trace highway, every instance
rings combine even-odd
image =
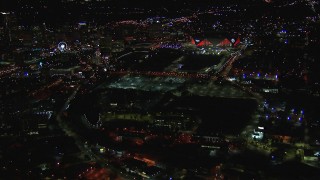
[[[62,113],[66,110],[67,110],[70,105],[70,103],[75,97],[80,88],[80,84],[68,98],[65,103],[61,109],[58,113],[56,119],[60,127],[68,136],[73,138],[75,141],[75,143],[80,150],[83,157],[85,157],[85,156],[90,158],[89,161],[94,162],[95,162],[100,165],[100,167],[108,168],[107,169],[108,172],[114,172],[119,179],[135,179],[137,178],[133,176],[113,167],[112,166],[106,158],[99,154],[93,152],[90,146],[91,145],[85,145],[85,140],[72,130],[72,127],[65,122],[61,117]]]
[[[239,135],[242,137],[249,143],[252,141],[252,137],[251,136],[254,130],[258,127],[259,119],[259,107],[262,106],[264,99],[259,93],[254,92],[250,89],[241,85],[242,84],[237,83],[234,81],[230,81],[231,84],[245,92],[249,94],[257,101],[258,106],[258,110],[254,115],[253,113],[252,118],[249,124],[243,129],[241,134]],[[229,73],[232,68],[233,63],[240,57],[241,57],[242,53],[246,49],[247,45],[245,45],[240,49],[242,50],[237,51],[234,53],[232,55],[225,64],[219,72],[219,76],[223,77],[225,80]],[[266,153],[270,153],[270,151],[268,150],[262,150],[266,152]]]
[[[314,5],[315,2],[311,0],[306,0],[306,1],[309,5],[312,11],[317,14],[318,18],[320,18],[320,14],[318,14],[314,6],[315,4]],[[318,1],[318,3],[319,3],[319,2]]]
[[[157,76],[169,76],[173,77],[190,78],[208,79],[215,80],[217,76],[217,75],[222,74],[225,76],[228,74],[232,67],[232,63],[236,61],[242,54],[241,51],[244,51],[245,48],[241,48],[241,49],[233,53],[232,53],[230,57],[224,60],[215,67],[216,68],[210,67],[211,71],[205,72],[207,73],[197,72],[192,73],[188,72],[167,71],[162,72],[158,71],[113,71],[107,72],[111,75],[124,75],[122,76],[129,75],[136,75]],[[127,54],[121,56],[117,59],[124,57],[123,56],[131,54],[132,53],[127,53]],[[208,74],[213,70],[215,71],[213,75]]]
[[[90,157],[90,161],[97,161],[98,159],[94,153],[92,152],[90,148],[86,147],[85,148],[85,144],[77,134],[73,131],[71,129],[67,123],[65,122],[67,121],[63,121],[61,117],[62,113],[70,106],[70,102],[74,99],[77,93],[80,88],[80,86],[78,86],[74,91],[68,98],[62,108],[58,113],[56,118],[58,122],[60,127],[68,136],[73,138],[74,139],[77,146],[80,150],[82,155],[89,157]]]

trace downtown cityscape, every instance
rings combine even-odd
[[[320,179],[320,54],[320,2],[315,0],[117,0],[0,0],[0,179],[64,179],[131,180],[136,179],[165,180],[186,179],[190,180],[309,179]]]

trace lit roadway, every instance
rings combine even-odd
[[[196,78],[216,80],[218,76],[225,78],[228,74],[231,69],[234,62],[240,57],[241,57],[242,53],[246,46],[238,51],[231,54],[231,56],[222,63],[217,69],[214,75],[211,75],[203,73],[196,73],[174,72],[150,72],[130,71],[108,72],[111,74],[126,75],[130,74],[137,75],[162,76],[173,76],[189,78]],[[65,103],[62,109],[58,112],[57,116],[57,120],[60,126],[65,132],[68,136],[73,137],[77,145],[81,151],[83,155],[87,155],[93,161],[99,163],[102,167],[106,167],[106,166],[114,172],[117,172],[118,175],[126,176],[125,180],[128,178],[131,179],[135,178],[114,168],[109,165],[107,160],[103,157],[92,152],[91,148],[83,144],[85,144],[81,137],[80,137],[74,132],[71,129],[67,123],[61,119],[61,116],[64,111],[68,109],[70,103],[75,97],[80,87],[79,85],[70,96]],[[253,118],[252,123],[247,126],[244,131],[242,135],[248,136],[252,132],[255,127],[257,123],[257,117]],[[254,96],[257,100],[259,104],[262,100],[261,96],[253,92],[249,89],[247,89],[236,83],[233,82],[231,83]]]
[[[314,6],[316,2],[315,2],[311,0],[307,0],[305,1],[309,4],[312,11],[317,14],[318,18],[320,18],[320,14],[318,14]]]
[[[192,78],[207,79],[216,80],[218,76],[219,77],[226,79],[229,73],[232,68],[234,62],[240,58],[247,47],[247,44],[244,44],[239,50],[233,53],[232,53],[230,57],[224,60],[215,67],[215,72],[212,76],[206,73],[197,73],[175,72],[154,72],[150,71],[146,72],[136,71],[126,71],[110,72],[110,74],[127,75],[129,74],[136,75],[161,76],[171,76],[187,78]],[[248,137],[250,140],[253,130],[258,127],[257,126],[259,121],[259,116],[258,114],[254,114],[252,118],[252,120],[245,128],[242,132],[241,135],[247,139]],[[264,98],[258,93],[254,92],[250,89],[239,84],[233,81],[230,81],[231,84],[249,94],[255,98],[257,102],[259,107],[262,105],[263,101]],[[209,68],[212,69],[214,68]]]
[[[14,66],[10,66],[5,68],[0,69],[0,78],[6,76],[7,75],[11,75],[16,72],[16,71],[20,69],[19,67]]]
[[[183,72],[167,71],[169,72],[163,71],[165,72],[149,71],[119,71],[109,72],[112,76],[112,74],[117,75],[137,75],[158,76],[167,76],[176,77],[189,78],[210,79],[215,80],[217,76],[217,75],[221,74],[225,76],[228,74],[232,66],[232,63],[236,61],[242,54],[241,52],[244,51],[247,46],[248,45],[244,45],[241,49],[231,54],[231,56],[217,65],[217,67],[213,68],[209,68],[211,69],[215,69],[214,75],[209,75],[208,73],[194,72],[196,73]],[[116,58],[118,59],[130,54],[131,54],[131,52]]]
[[[103,157],[94,153],[91,149],[90,146],[85,146],[85,144],[81,137],[76,133],[74,132],[70,126],[65,122],[67,121],[62,120],[61,116],[63,112],[69,108],[70,104],[70,103],[75,97],[77,93],[80,88],[80,84],[70,96],[69,96],[61,110],[58,113],[56,118],[61,128],[66,134],[74,139],[76,144],[80,150],[82,155],[87,155],[90,159],[92,161],[97,163],[102,167],[107,167],[111,172],[115,172],[119,176],[125,176],[126,178],[121,177],[121,179],[134,179],[136,178],[132,176],[112,167],[112,166],[108,164],[110,162]]]
[[[74,139],[76,144],[81,151],[83,155],[88,155],[92,161],[96,161],[97,160],[95,155],[96,154],[92,153],[91,149],[84,146],[84,142],[82,142],[80,137],[74,132],[73,132],[69,126],[66,122],[62,120],[61,116],[64,111],[67,110],[70,104],[70,103],[75,97],[80,87],[79,85],[74,91],[68,98],[61,110],[58,112],[57,116],[57,120],[61,128],[66,134]]]
[[[246,49],[247,45],[244,45],[240,50],[232,54],[231,55],[231,56],[221,69],[218,74],[224,78],[226,78],[232,68],[233,63],[241,56],[243,51]],[[257,114],[258,112],[254,114],[253,113],[251,121],[243,130],[241,134],[241,136],[245,138],[247,140],[251,140],[251,135],[256,128],[257,128],[259,120],[259,114]],[[254,92],[249,88],[243,86],[233,81],[230,81],[230,83],[236,87],[237,87],[245,92],[246,92],[255,98],[258,104],[259,111],[260,111],[260,107],[263,103],[263,99],[265,99],[258,93]]]

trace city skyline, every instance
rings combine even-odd
[[[135,0],[40,0],[28,1],[20,0],[10,1],[0,0],[0,155],[0,179],[149,179],[154,180],[193,179],[318,179],[320,175],[320,110],[320,55],[320,29],[319,2],[310,0],[270,0],[162,0],[157,1]]]

